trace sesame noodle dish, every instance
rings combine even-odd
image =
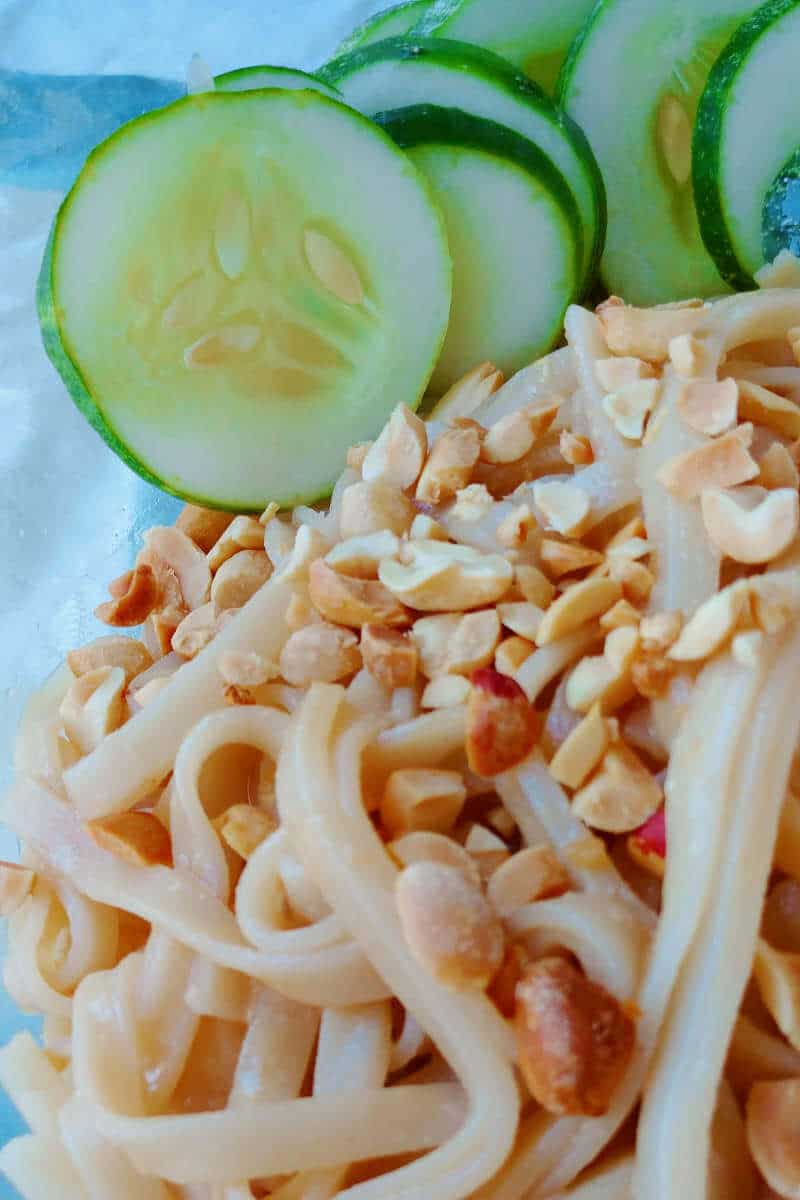
[[[781,208],[791,122],[780,115],[781,72],[797,71],[800,5],[714,3],[716,38],[697,60],[684,107],[638,64],[610,100],[618,45],[656,18],[646,0],[540,6],[560,39],[521,26],[524,5],[503,0],[504,42],[483,0],[412,1],[373,18],[313,77],[288,68],[254,67],[216,77],[193,61],[187,95],[129,122],[94,150],[57,213],[37,288],[44,347],[80,410],[130,468],[185,502],[175,522],[147,529],[124,576],[97,581],[99,636],[74,648],[27,702],[0,817],[19,841],[19,861],[0,864],[0,910],[8,925],[2,981],[15,1006],[42,1019],[0,1048],[0,1081],[30,1129],[0,1148],[0,1168],[26,1200],[788,1200],[800,1198],[800,617],[800,268]],[[745,91],[760,83],[765,153],[734,175]],[[637,195],[619,145],[629,134],[642,167]],[[706,36],[683,0],[688,40]],[[635,81],[640,114],[622,117]]]

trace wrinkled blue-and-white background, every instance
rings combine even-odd
[[[105,595],[104,584],[129,566],[142,530],[156,522],[171,520],[180,505],[134,476],[89,428],[72,405],[40,346],[34,303],[35,279],[52,216],[90,148],[126,120],[183,94],[184,69],[195,52],[217,73],[257,62],[313,68],[323,62],[350,28],[383,5],[379,0],[242,0],[238,3],[193,0],[0,0],[0,789],[8,784],[14,730],[25,698],[75,644],[104,632],[91,613]],[[0,1100],[0,1144],[21,1131],[21,1121],[3,1096]],[[23,1022],[0,989],[0,1044]],[[0,833],[0,858],[14,856],[13,841]],[[0,1199],[16,1194],[0,1179]]]

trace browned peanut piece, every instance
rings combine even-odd
[[[249,804],[241,803],[229,807],[214,823],[223,841],[242,858],[247,860],[262,842],[276,830],[277,822],[271,815]]]
[[[427,437],[425,425],[406,405],[398,404],[378,438],[369,449],[361,466],[362,479],[369,481],[380,481],[405,491],[415,484],[423,467],[427,451]]]
[[[705,530],[711,542],[721,553],[737,562],[751,564],[768,562],[782,554],[790,545],[796,536],[800,525],[800,505],[797,489],[790,487],[765,492],[759,488],[706,489],[701,496],[701,509]]]
[[[272,572],[272,565],[264,550],[241,550],[230,557],[218,568],[211,585],[210,594],[216,612],[242,607],[268,579]]]
[[[566,542],[544,537],[541,544],[540,551],[541,562],[553,580],[568,574],[583,570],[589,567],[596,566],[604,561],[604,555],[598,551],[577,543]]]
[[[336,682],[355,673],[361,667],[361,656],[356,635],[349,630],[326,622],[319,622],[304,627],[291,634],[281,651],[280,660],[280,674],[286,682],[293,686],[307,687],[313,682]]]
[[[724,488],[747,482],[755,478],[759,472],[758,464],[751,456],[748,448],[752,439],[752,425],[743,425],[696,448],[688,450],[667,461],[657,473],[657,477],[664,487],[682,501],[696,499],[705,489],[715,487]]]
[[[441,420],[453,420],[463,417],[470,417],[504,382],[503,373],[492,363],[487,361],[478,365],[453,384],[436,405],[436,417]]]
[[[580,581],[572,586],[553,602],[544,614],[536,639],[537,645],[541,646],[564,637],[606,612],[622,595],[622,586],[618,581],[599,577],[593,577]]]
[[[382,625],[367,623],[362,628],[360,646],[364,666],[381,684],[390,690],[412,686],[416,678],[418,662],[418,653],[416,645],[408,632],[404,632]]]
[[[485,988],[502,962],[504,951],[504,936],[501,924],[479,889],[468,882],[457,868],[433,862],[416,862],[399,873],[396,886],[396,904],[406,942],[417,961],[442,983],[455,988]]]
[[[781,442],[775,440],[759,461],[759,474],[758,481],[759,485],[770,490],[785,487],[796,489],[800,486],[800,474],[790,453]]]
[[[552,582],[537,567],[526,564],[518,564],[515,568],[514,576],[515,582],[524,599],[536,605],[540,608],[545,609],[553,599],[556,590]]]
[[[578,466],[589,465],[594,461],[594,455],[591,443],[588,438],[582,435],[577,435],[564,428],[560,433],[559,446],[560,452],[565,461],[572,465]]]
[[[339,574],[320,558],[311,563],[309,570],[309,589],[311,601],[319,612],[328,620],[338,624],[359,627],[368,624],[379,624],[393,627],[409,625],[411,616],[408,611],[383,584],[377,581],[353,578]]]
[[[527,757],[537,740],[540,728],[539,719],[520,686],[512,678],[486,666],[472,675],[472,687],[467,707],[466,733],[465,740],[469,768],[482,777],[492,777],[515,766]]]
[[[613,356],[608,358],[596,360],[595,371],[599,384],[606,393],[612,393],[635,382],[642,380],[655,378],[655,370],[651,364],[635,357]]]
[[[175,523],[176,527],[188,536],[204,553],[208,553],[235,518],[233,514],[205,508],[191,504],[185,504]]]
[[[488,881],[487,896],[497,912],[503,919],[525,904],[562,895],[570,888],[569,876],[553,850],[548,846],[540,845],[527,847],[511,856],[495,870]]]
[[[514,636],[503,640],[496,649],[494,663],[495,669],[505,675],[514,676],[517,670],[535,649],[535,644],[522,637]]]
[[[481,879],[477,864],[469,853],[451,837],[428,831],[416,831],[405,834],[389,843],[387,848],[398,863],[402,866],[408,866],[415,862],[428,861],[450,866],[460,871],[471,885],[480,888]]]
[[[346,488],[342,495],[340,518],[340,533],[342,539],[388,530],[398,536],[408,532],[416,515],[416,510],[411,501],[400,489],[379,481],[359,481]]]
[[[553,757],[549,766],[550,772],[557,781],[573,789],[580,787],[600,762],[605,754],[610,742],[608,723],[602,714],[600,704],[595,703],[580,723],[570,732]]]
[[[644,824],[658,809],[664,800],[661,787],[634,752],[622,743],[616,743],[609,748],[596,775],[573,796],[573,812],[591,828],[605,832],[622,833],[629,832]]]
[[[209,602],[192,611],[178,624],[171,637],[171,649],[185,658],[193,658],[212,641],[218,631],[218,624],[213,603]]]
[[[460,489],[467,486],[479,457],[482,439],[477,427],[472,424],[446,430],[435,442],[421,475],[416,490],[416,498],[427,503],[440,503],[453,498]]]
[[[627,305],[617,297],[612,296],[598,307],[596,311],[609,349],[617,355],[638,357],[652,363],[662,363],[668,358],[670,341],[679,335],[692,333],[704,318],[707,308],[701,300],[694,300],[652,308],[639,308]]]
[[[599,1116],[606,1111],[631,1059],[635,1041],[635,1025],[616,1000],[604,988],[588,979],[575,967],[563,958],[549,957],[530,964],[517,987],[515,1020],[519,1067],[533,1097],[551,1113]]]
[[[138,640],[120,635],[111,635],[97,639],[67,654],[67,662],[71,671],[77,678],[102,667],[120,667],[124,672],[126,684],[153,664],[153,659],[143,644]]]
[[[423,709],[433,709],[444,708],[466,704],[469,696],[471,686],[468,679],[461,675],[448,674],[440,675],[428,682],[423,692],[420,703]]]
[[[31,891],[36,877],[33,871],[19,864],[7,862],[0,862],[0,917],[8,918],[20,907]]]
[[[546,520],[548,528],[567,536],[579,536],[586,526],[590,514],[591,502],[587,493],[575,484],[556,480],[535,482],[533,486],[534,503]]]
[[[172,853],[170,836],[167,830],[155,816],[146,812],[131,811],[90,821],[84,827],[98,846],[127,862],[139,866],[172,865]]]
[[[746,1127],[748,1144],[753,1158],[766,1181],[780,1197],[789,1198],[800,1196],[800,1141],[797,1134],[800,1121],[800,1078],[758,1082],[753,1085],[748,1098]]]
[[[142,624],[159,603],[159,590],[154,571],[149,565],[139,564],[133,572],[121,577],[125,589],[113,599],[98,606],[95,610],[95,616],[106,624],[119,627],[130,627]]]
[[[480,877],[483,881],[487,881],[499,867],[509,859],[510,853],[508,848],[504,841],[495,833],[481,824],[476,823],[470,828],[464,847],[477,865]]]
[[[466,790],[461,774],[455,771],[408,767],[392,772],[386,783],[380,810],[382,823],[391,837],[396,837],[404,833],[423,830],[444,833],[451,829],[460,814],[466,798]]]
[[[737,382],[731,378],[719,381],[694,380],[684,384],[679,391],[676,403],[681,418],[689,427],[702,434],[709,436],[715,436],[729,431],[736,425],[739,396]]]

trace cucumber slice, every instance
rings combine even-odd
[[[762,245],[764,262],[772,262],[782,250],[787,250],[800,259],[800,146],[791,154],[773,182],[765,197],[762,212]]]
[[[573,118],[583,127],[600,165],[607,189],[608,227],[601,271],[608,288],[632,303],[647,305],[690,295],[709,296],[727,290],[703,244],[695,211],[691,177],[691,132],[699,98],[714,59],[740,20],[753,8],[753,0],[671,0],[600,0],[570,53],[559,83],[559,99]]]
[[[477,44],[498,53],[519,67],[550,93],[554,90],[559,73],[570,46],[592,10],[595,0],[559,0],[558,4],[534,0],[435,0],[411,30],[411,36],[433,36],[456,39]]]
[[[499,124],[455,110],[422,104],[379,114],[375,117],[426,175],[443,210],[453,262],[453,301],[447,336],[429,387],[438,396],[477,362],[491,358],[508,375],[548,350],[561,335],[564,312],[580,286],[581,236],[576,204],[560,172],[535,144]]]
[[[262,88],[280,88],[292,90],[316,90],[334,100],[342,99],[335,89],[318,78],[297,69],[267,65],[256,65],[250,67],[240,68],[215,76],[214,81],[215,89],[219,91],[244,91]]]
[[[408,2],[393,5],[373,15],[357,26],[340,45],[334,55],[337,57],[358,47],[374,43],[383,39],[407,34],[421,17],[429,6],[429,0],[408,0]]]
[[[721,273],[734,288],[754,288],[753,274],[765,260],[762,239],[762,212],[765,198],[796,147],[799,135],[798,120],[797,60],[800,43],[800,0],[770,0],[737,30],[720,55],[711,72],[699,106],[694,141],[693,168],[696,201],[703,237]]]
[[[84,415],[120,456],[146,479],[177,495],[219,508],[257,511],[269,498],[287,504],[319,498],[329,490],[350,443],[377,434],[398,399],[415,407],[423,393],[447,328],[452,272],[443,219],[423,178],[385,133],[351,109],[311,91],[269,90],[193,95],[128,124],[93,152],[57,215],[40,278],[39,307],[45,347]]]
[[[346,102],[368,115],[423,102],[445,107],[452,107],[501,124],[535,142],[563,174],[575,198],[583,226],[584,254],[582,273],[588,283],[602,249],[605,224],[605,194],[598,166],[582,132],[527,77],[497,55],[470,44],[442,39],[404,40],[394,38],[353,52],[327,64],[322,73],[326,81],[337,87]]]

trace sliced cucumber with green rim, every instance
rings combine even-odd
[[[772,262],[782,250],[787,250],[800,259],[800,146],[792,152],[765,195],[762,211],[762,243],[764,262]]]
[[[702,241],[695,210],[691,176],[691,134],[699,98],[717,54],[754,3],[749,0],[600,0],[572,49],[559,82],[559,98],[572,117],[582,126],[599,162],[607,191],[608,225],[601,271],[608,288],[633,303],[650,304],[691,295],[712,296],[726,288]]]
[[[450,321],[442,353],[431,380],[431,393],[441,395],[453,382],[480,361],[489,358],[509,374],[548,350],[561,335],[563,316],[580,283],[582,253],[580,224],[574,199],[558,169],[536,145],[502,125],[452,109],[420,104],[375,116],[427,177],[443,210],[453,262],[453,299]]]
[[[356,27],[340,45],[335,52],[336,56],[346,53],[360,46],[368,45],[386,38],[405,35],[421,18],[429,5],[429,0],[408,0],[408,2],[393,5],[373,15]]]
[[[765,198],[781,175],[800,140],[800,109],[797,83],[800,52],[800,0],[770,0],[737,29],[713,67],[700,103],[694,137],[693,168],[696,202],[704,240],[721,273],[734,288],[755,287],[754,274],[765,259],[761,225]]]
[[[323,69],[323,78],[339,90],[346,102],[368,115],[421,102],[457,109],[499,123],[535,142],[563,174],[575,199],[583,227],[584,253],[582,272],[587,283],[601,252],[605,225],[605,196],[599,169],[583,133],[526,76],[497,55],[470,44],[438,39],[390,39],[337,58]]]
[[[311,75],[297,69],[267,65],[257,65],[236,69],[219,75],[214,78],[215,89],[219,91],[243,91],[264,88],[280,88],[292,90],[316,90],[332,99],[341,99],[336,90],[314,75]]]
[[[131,122],[94,150],[57,215],[39,283],[39,310],[46,350],[90,423],[125,461],[152,483],[203,504],[236,510],[256,510],[271,498],[286,503],[324,496],[340,471],[348,445],[377,433],[398,400],[417,406],[439,353],[447,324],[451,291],[451,265],[443,219],[421,174],[385,133],[353,110],[311,91],[266,90],[196,94]]]
[[[592,10],[594,0],[559,0],[548,3],[544,0],[438,0],[430,5],[410,32],[412,36],[436,36],[470,42],[494,51],[515,64],[548,91],[553,90],[561,67],[571,44]]]

